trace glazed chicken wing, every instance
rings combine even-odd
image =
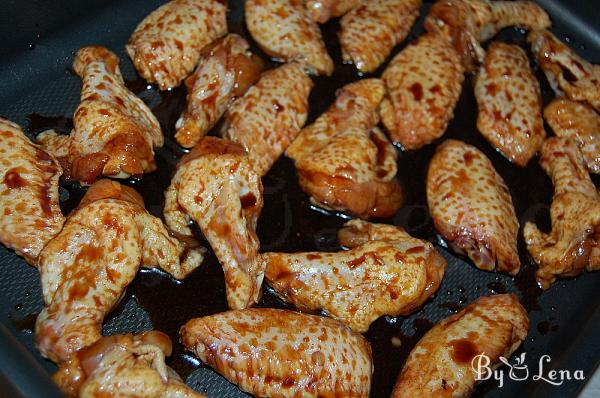
[[[181,340],[187,350],[191,351],[201,359],[243,390],[259,397],[368,397],[373,369],[370,345],[364,337],[338,322],[328,318],[269,308],[236,310],[191,320],[181,328]]]
[[[446,260],[437,253],[432,244],[412,237],[397,227],[355,220],[347,223],[339,233],[340,243],[352,249],[335,253],[315,252],[289,254],[283,253],[263,253],[260,258],[266,265],[265,277],[278,295],[301,310],[313,312],[321,310],[330,316],[346,324],[358,332],[366,332],[373,321],[384,315],[394,316],[407,315],[414,311],[438,289],[446,266]],[[357,240],[366,240],[363,244],[354,245]]]
[[[472,367],[472,361],[479,355],[485,355],[489,360],[489,367],[500,364],[500,356],[507,360],[527,336],[529,325],[527,313],[515,295],[504,294],[480,298],[458,313],[443,320],[426,333],[412,350],[398,378],[391,396],[392,398],[435,397],[461,398],[470,396],[476,385],[476,373]]]
[[[352,9],[358,6],[361,2],[361,0],[306,0],[305,3],[306,12],[312,20],[321,23],[327,22],[330,18],[342,16]]]
[[[125,289],[135,276],[140,266],[161,268],[179,278],[183,278],[200,264],[203,258],[201,249],[189,249],[169,235],[163,223],[145,211],[142,199],[133,189],[108,180],[101,180],[90,187],[78,208],[70,214],[61,232],[45,246],[39,257],[39,266],[45,307],[38,317],[36,324],[36,341],[41,354],[58,363],[64,362],[75,352],[99,339],[103,320],[107,313],[118,303]]]
[[[528,41],[531,45],[532,51],[552,87],[557,94],[565,94],[570,100],[587,102],[600,113],[600,65],[593,65],[582,58],[548,31],[541,30],[531,32],[528,37]]]
[[[226,112],[223,130],[223,137],[229,139],[242,145],[247,151],[250,162],[259,176],[263,176],[297,136],[306,121],[308,110],[308,97],[313,85],[312,81],[303,71],[301,66],[296,63],[290,63],[264,73],[256,85],[250,87],[244,96],[233,103]]]
[[[380,79],[364,79],[348,85],[341,89],[334,104],[310,126],[304,128],[285,153],[294,160],[302,189],[310,195],[313,203],[326,208],[349,212],[360,217],[388,217],[394,214],[402,204],[402,194],[400,186],[395,177],[397,169],[396,159],[397,155],[396,151],[376,125],[379,121],[378,108],[386,89]]]
[[[532,1],[501,1],[479,0],[438,0],[431,8],[425,20],[425,29],[430,32],[437,32],[446,38],[457,50],[467,71],[473,71],[483,60],[485,52],[479,43],[490,39],[503,28],[514,26],[531,30],[545,29],[551,27],[551,22],[547,13],[538,5]]]
[[[118,66],[119,59],[110,51],[102,47],[85,47],[78,51],[73,66],[74,70],[82,79],[81,102],[74,114],[74,129],[70,136],[60,136],[52,132],[44,132],[38,141],[49,151],[64,161],[65,149],[68,145],[68,167],[70,171],[70,178],[89,184],[101,175],[117,178],[126,178],[155,170],[154,149],[163,145],[163,136],[158,121],[144,102],[126,88]]]
[[[65,220],[59,206],[58,179],[63,172],[57,160],[39,147],[31,143],[19,126],[5,119],[0,118],[0,188],[1,192],[0,209],[0,242],[24,258],[30,264],[36,266],[38,255],[47,243],[61,230]]]
[[[540,164],[551,178],[554,186],[554,196],[550,211],[552,230],[548,234],[541,232],[531,221],[526,224],[523,231],[528,250],[539,267],[536,273],[537,283],[546,290],[559,277],[577,276],[585,268],[589,271],[600,269],[600,249],[598,242],[600,235],[600,196],[589,176],[581,153],[575,141],[565,138],[551,137],[542,146]]]
[[[440,35],[429,33],[420,37],[402,51],[391,61],[382,76],[387,88],[387,95],[381,103],[381,118],[392,140],[401,145],[406,150],[414,150],[432,142],[443,134],[453,115],[454,108],[460,96],[464,75],[458,54]]]
[[[345,62],[352,62],[359,71],[364,73],[373,72],[389,55],[392,49],[406,38],[419,14],[419,10],[422,0],[370,0],[364,1],[345,15],[341,20],[341,26],[339,37],[342,49],[342,57]]]
[[[313,73],[325,75],[331,75],[334,68],[333,62],[327,51],[318,25],[307,14],[302,0],[246,0],[244,4],[245,8],[245,19],[248,30],[253,38],[265,53],[271,56],[288,62],[296,61]]]
[[[217,0],[173,0],[155,10],[139,23],[126,45],[126,50],[139,74],[148,82],[158,84],[159,90],[166,90],[178,86],[183,79],[193,71],[200,57],[202,49],[213,41],[227,33],[226,11],[227,7],[225,2]]]
[[[251,85],[257,81],[263,66],[262,61],[250,52],[249,46],[245,39],[235,34],[231,34],[219,41],[211,48],[204,53],[195,72],[184,81],[188,91],[186,108],[176,123],[175,139],[182,147],[191,148],[214,126],[223,114],[230,103],[237,97],[241,97]]]
[[[562,98],[552,101],[544,110],[544,117],[556,135],[574,140],[578,145],[581,151],[587,166],[588,171],[596,174],[600,174],[600,115],[589,106],[584,103],[577,102]]]
[[[189,222],[191,218],[198,224],[223,268],[225,276],[227,298],[230,308],[241,309],[252,305],[258,301],[265,269],[254,261],[259,249],[259,242],[255,231],[258,218],[263,207],[262,184],[259,175],[254,171],[246,153],[240,145],[215,137],[204,137],[191,152],[182,158],[170,185],[165,194],[165,218],[168,226],[180,236],[193,237]]]
[[[512,275],[517,274],[520,268],[520,261],[517,251],[517,235],[519,226],[509,191],[501,176],[497,173],[489,159],[475,147],[456,140],[447,140],[439,146],[429,165],[427,180],[427,201],[435,228],[449,243],[455,251],[467,254],[478,268],[489,271],[495,270],[507,272]]]
[[[519,166],[525,166],[541,146],[545,137],[542,115],[542,101],[539,83],[529,67],[529,61],[525,53],[520,47],[499,42],[493,42],[489,48],[476,80],[474,89],[478,107],[477,127],[487,140],[508,159]]]
[[[114,397],[133,398],[200,398],[205,397],[185,385],[176,373],[165,364],[165,356],[170,356],[172,349],[170,338],[162,332],[150,331],[135,335],[116,335],[104,337],[88,347],[83,348],[62,365],[52,377],[67,397],[78,398]]]

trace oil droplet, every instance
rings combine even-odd
[[[401,347],[402,343],[401,339],[399,337],[395,336],[394,335],[391,339],[391,343],[393,346],[398,348]]]
[[[20,303],[16,304],[15,304],[14,308],[16,311],[20,311],[23,307],[24,306]]]

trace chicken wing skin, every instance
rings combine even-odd
[[[61,230],[65,220],[59,206],[58,182],[62,172],[61,166],[55,158],[30,141],[18,125],[0,117],[0,215],[0,242],[24,258],[30,264],[36,267],[39,254],[46,244]]]
[[[544,110],[544,118],[557,136],[572,139],[578,144],[584,158],[588,171],[596,174],[600,174],[600,115],[594,111],[591,107],[586,104],[569,100],[564,98],[553,100]]]
[[[202,49],[213,41],[227,33],[226,10],[226,2],[215,0],[172,0],[154,11],[141,21],[132,34],[126,46],[126,50],[139,74],[148,82],[158,84],[159,90],[167,90],[178,86],[182,80],[192,72],[196,66],[201,55]]]
[[[373,369],[370,345],[363,336],[336,321],[328,318],[269,308],[236,310],[191,320],[181,328],[181,340],[185,347],[240,388],[259,397],[281,398],[288,397],[368,397]]]
[[[382,64],[395,46],[404,40],[410,31],[419,14],[419,10],[422,0],[371,0],[362,2],[344,16],[341,20],[341,29],[339,33],[339,37],[342,50],[342,57],[345,62],[352,62],[360,72],[366,73],[375,71],[378,66]]]
[[[299,133],[306,120],[308,111],[308,97],[313,85],[312,81],[303,71],[302,67],[296,63],[290,63],[264,73],[256,84],[248,89],[245,95],[233,103],[226,112],[225,121],[222,132],[224,138],[231,140],[240,144],[247,150],[249,159],[256,172],[261,176],[267,173],[273,164],[287,148]]]
[[[148,214],[144,208],[142,198],[132,189],[108,180],[101,180],[91,186],[80,205],[68,218],[61,232],[45,246],[39,257],[39,266],[45,307],[38,317],[36,324],[36,343],[42,355],[58,363],[64,362],[78,350],[98,340],[101,336],[101,328],[104,317],[119,301],[125,289],[134,278],[140,266],[161,268],[177,277],[183,277],[202,262],[202,253],[200,249],[189,249],[169,235],[161,221]]]
[[[74,114],[74,129],[68,139],[51,131],[43,132],[39,141],[48,151],[53,152],[64,162],[65,147],[68,146],[68,157],[67,161],[70,177],[85,184],[91,184],[101,175],[117,178],[126,178],[155,170],[154,149],[163,145],[163,137],[159,123],[145,103],[126,88],[118,66],[119,59],[112,52],[102,47],[86,47],[78,50],[73,66],[74,70],[82,79],[81,102]]]
[[[358,6],[361,2],[361,0],[306,0],[305,3],[306,12],[313,21],[320,23],[324,23],[333,17],[338,17],[344,15],[352,9]]]
[[[529,324],[527,313],[515,295],[505,294],[479,298],[460,312],[443,320],[426,333],[412,350],[397,380],[391,398],[414,397],[445,397],[460,398],[470,396],[476,385],[476,373],[472,367],[472,360],[483,353],[488,358],[490,367],[499,364],[500,357],[508,358],[524,340],[528,332]]]
[[[532,51],[552,87],[557,94],[564,94],[570,99],[576,101],[583,101],[589,103],[595,110],[600,112],[600,65],[593,65],[579,56],[550,32],[545,30],[531,32],[527,39],[531,46]]]
[[[338,236],[346,241],[339,242],[352,249],[335,253],[313,252],[288,254],[284,253],[263,253],[259,258],[267,264],[265,276],[268,282],[281,297],[303,311],[314,312],[321,310],[333,318],[342,322],[358,332],[365,333],[373,321],[384,315],[396,316],[409,314],[415,310],[438,289],[447,263],[430,243],[410,236],[400,228],[355,220],[348,222]],[[371,239],[378,229],[383,230],[379,239]],[[359,245],[351,245],[357,239],[366,239]]]
[[[519,226],[508,188],[487,157],[475,147],[456,140],[446,140],[438,147],[430,163],[427,178],[427,199],[429,208],[436,230],[448,241],[455,251],[467,254],[478,268],[489,271],[495,270],[507,272],[512,275],[517,274],[520,268],[520,261],[517,250],[517,235]]]
[[[454,108],[460,96],[464,74],[458,54],[442,36],[428,32],[419,38],[394,57],[382,75],[388,92],[381,104],[381,118],[392,140],[407,150],[414,150],[430,143],[442,135],[453,116]]]
[[[395,177],[397,170],[396,151],[376,125],[379,120],[378,108],[385,92],[384,83],[378,79],[363,79],[341,88],[334,104],[311,125],[303,129],[287,150],[286,154],[295,161],[301,188],[311,196],[311,201],[319,206],[340,211],[346,211],[354,215],[367,218],[371,216],[388,217],[394,214],[402,204],[402,190]]]
[[[295,61],[307,68],[313,73],[324,75],[331,75],[334,68],[333,62],[326,49],[319,27],[307,14],[302,0],[246,0],[244,4],[245,8],[245,20],[248,29],[253,38],[261,48],[268,55],[287,62]]]
[[[103,337],[93,344],[80,350],[61,366],[52,379],[57,383],[66,396],[74,398],[93,398],[103,396],[117,397],[160,398],[200,398],[205,397],[185,385],[176,373],[165,364],[165,356],[170,356],[172,349],[170,338],[166,334],[156,331],[150,331],[135,335],[115,335]]]
[[[165,194],[165,218],[168,226],[180,236],[193,237],[189,222],[191,218],[198,224],[223,268],[225,276],[227,298],[230,308],[242,309],[252,305],[258,301],[265,268],[254,261],[259,249],[259,242],[256,232],[257,221],[263,206],[262,185],[259,175],[254,171],[244,150],[240,145],[215,137],[205,137],[191,152],[182,158],[170,185]]]
[[[245,39],[235,34],[231,34],[220,40],[211,48],[204,53],[195,72],[184,81],[188,91],[186,108],[176,123],[175,139],[182,147],[191,148],[214,126],[223,114],[230,103],[237,97],[241,97],[251,85],[257,81],[263,68],[263,63],[258,57],[250,52],[249,46]]]
[[[598,242],[600,235],[600,196],[587,172],[583,157],[575,141],[562,137],[551,137],[542,146],[540,164],[552,179],[554,187],[554,195],[550,213],[552,229],[548,234],[542,232],[531,222],[526,223],[523,232],[528,251],[538,265],[536,276],[538,284],[544,289],[548,289],[557,278],[575,276],[581,273],[585,267],[589,271],[600,269],[600,249]]]
[[[529,61],[525,52],[518,46],[494,41],[489,48],[476,80],[474,89],[478,107],[477,127],[485,138],[510,161],[520,166],[525,166],[539,149],[544,141],[545,135],[542,116],[542,100],[539,84],[529,65]]]
[[[531,30],[545,29],[551,27],[551,21],[547,13],[538,5],[531,1],[500,1],[478,0],[438,0],[431,8],[425,20],[425,29],[430,32],[437,32],[446,38],[456,49],[460,55],[466,71],[472,71],[476,69],[476,65],[482,63],[485,55],[485,51],[479,43],[490,39],[503,28],[514,26]]]

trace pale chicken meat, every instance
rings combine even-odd
[[[302,311],[314,312],[321,311],[351,327],[355,331],[363,333],[367,331],[371,323],[383,315],[396,316],[405,316],[416,310],[439,288],[447,262],[435,249],[431,243],[412,237],[399,227],[356,220],[347,223],[338,235],[341,245],[350,248],[336,253],[312,252],[288,254],[284,253],[265,253],[260,255],[260,261],[266,263],[265,279],[279,296]]]
[[[150,83],[156,83],[161,91],[179,86],[180,82],[194,70],[200,58],[202,49],[215,40],[227,33],[226,13],[227,9],[226,2],[215,0],[173,0],[158,8],[141,21],[132,34],[126,46],[126,50],[139,74]]]
[[[188,91],[186,108],[176,123],[175,139],[182,147],[191,148],[214,127],[225,111],[227,107],[234,99],[242,96],[251,85],[257,81],[263,68],[262,61],[257,56],[252,54],[245,39],[235,34],[230,34],[217,42],[209,49],[205,50],[194,73],[184,81]]]
[[[595,65],[588,62],[563,43],[550,32],[545,30],[531,32],[527,39],[531,46],[532,51],[552,87],[557,94],[563,94],[571,100],[586,102],[596,110],[600,112],[600,65]]]
[[[66,362],[60,366],[58,371],[53,375],[53,379],[67,397],[76,398],[115,397],[146,398],[200,398],[205,397],[184,384],[176,373],[166,365],[165,360],[172,352],[171,340],[166,334],[156,331],[150,331],[135,335],[130,334],[106,336],[89,346],[81,349]]]
[[[385,60],[389,55],[392,49],[406,38],[417,18],[422,1],[418,0],[365,0],[341,18],[339,36],[342,51],[342,57],[345,62],[352,62],[360,72],[366,73],[375,71]]]
[[[490,39],[502,29],[513,26],[530,30],[545,29],[551,27],[551,21],[547,13],[533,1],[501,1],[479,0],[438,0],[431,8],[425,20],[424,26],[427,31],[439,33],[447,39],[457,50],[467,71],[474,71],[477,65],[483,62],[485,52],[480,43]]]
[[[181,341],[186,348],[241,389],[258,397],[368,397],[373,373],[372,355],[370,345],[364,337],[338,322],[329,318],[269,308],[230,311],[189,321],[181,329]]]
[[[486,139],[510,161],[520,166],[525,166],[540,148],[545,138],[542,114],[542,100],[539,84],[529,65],[529,61],[525,52],[518,46],[494,41],[489,47],[483,64],[480,69],[476,80],[474,89],[478,107],[477,128]]]
[[[39,267],[45,307],[38,317],[35,328],[37,345],[42,355],[58,363],[64,362],[80,349],[93,343],[101,337],[102,322],[107,313],[117,304],[140,267],[158,267],[170,273],[177,278],[183,278],[199,265],[203,258],[202,249],[187,247],[170,235],[160,220],[152,216],[145,210],[142,198],[132,189],[109,180],[100,180],[89,188],[78,208],[70,214],[61,232],[45,246],[39,257]]]
[[[461,92],[464,73],[459,56],[449,43],[440,34],[428,33],[419,38],[394,57],[382,75],[388,93],[381,103],[381,119],[393,142],[401,145],[406,150],[414,150],[430,143],[444,133],[452,117]]]
[[[285,151],[291,143],[295,139],[306,122],[308,111],[308,97],[313,85],[312,81],[304,72],[301,66],[296,63],[289,63],[272,70],[265,72],[254,86],[250,87],[244,96],[233,103],[226,112],[224,125],[222,129],[223,137],[238,143],[243,146],[248,153],[250,162],[260,177],[266,174],[273,164]]]
[[[343,15],[360,4],[361,4],[361,0],[306,0],[305,5],[306,11],[310,18],[316,22],[323,23],[334,17],[338,17]]]
[[[521,265],[517,250],[517,235],[519,227],[509,190],[502,178],[496,171],[488,158],[475,147],[456,140],[446,140],[439,146],[429,164],[426,189],[428,206],[436,229],[441,236],[446,239],[455,251],[467,254],[478,268],[489,271],[503,271],[513,275],[518,273]]]
[[[311,125],[303,129],[287,150],[286,154],[294,160],[302,189],[310,195],[313,203],[319,206],[340,211],[344,211],[357,216],[367,218],[371,216],[382,217],[392,216],[402,204],[402,194],[400,185],[395,178],[397,170],[397,153],[385,136],[376,126],[379,121],[378,107],[385,93],[384,83],[378,79],[363,79],[341,88],[334,104]]]
[[[0,117],[0,242],[8,248],[13,250],[30,264],[36,267],[39,254],[46,244],[61,230],[65,220],[59,206],[59,179],[62,173],[61,166],[55,158],[30,141],[18,125]]]
[[[68,171],[68,177],[86,184],[92,183],[102,175],[114,178],[126,178],[156,170],[154,149],[163,145],[164,141],[159,122],[144,102],[127,89],[120,72],[116,55],[102,47],[85,47],[78,51],[74,60],[73,69],[83,81],[80,104],[76,110],[73,118],[74,128],[69,136],[63,136],[51,131],[43,133],[39,140],[40,144],[63,161]],[[68,157],[64,156],[67,151],[64,147],[68,147]]]
[[[318,24],[308,16],[302,0],[246,0],[244,4],[246,25],[252,37],[266,54],[280,60],[288,62],[295,61],[301,64],[313,73],[324,75],[331,75],[334,68],[333,62],[327,51]]]
[[[595,174],[600,174],[600,115],[592,108],[584,103],[569,100],[564,98],[553,100],[544,110],[544,118],[557,136],[572,139],[578,144],[584,158],[588,171]]]
[[[489,360],[488,365],[492,369],[501,364],[501,357],[506,361],[525,339],[528,333],[529,321],[527,313],[515,295],[504,294],[479,298],[461,311],[441,321],[426,333],[412,350],[396,382],[391,398],[416,397],[437,397],[460,398],[469,397],[477,387],[476,372],[471,365],[473,361],[476,367],[480,357],[482,364],[486,363],[483,354]]]
[[[239,145],[224,139],[213,137],[205,137],[194,147],[192,151],[181,159],[170,185],[165,194],[165,217],[168,227],[179,236],[194,238],[188,222],[192,220],[196,222],[211,246],[224,271],[228,305],[234,309],[243,309],[256,303],[259,298],[265,270],[255,260],[259,248],[259,242],[256,232],[257,221],[263,206],[262,187],[260,177],[253,168],[244,149]]]
[[[541,232],[532,222],[526,223],[523,233],[528,250],[539,268],[536,272],[537,283],[544,289],[548,289],[557,278],[577,276],[585,269],[592,271],[600,269],[600,248],[598,244],[600,237],[600,196],[587,171],[583,157],[575,141],[567,138],[552,137],[547,140],[542,147],[540,163],[542,167],[551,178],[554,186],[554,195],[550,211],[552,230],[548,233]]]

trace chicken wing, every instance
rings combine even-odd
[[[600,196],[587,172],[583,158],[575,141],[565,138],[551,137],[542,146],[540,164],[552,179],[554,187],[554,196],[550,211],[552,231],[547,234],[542,232],[531,222],[526,223],[523,232],[528,251],[540,268],[536,272],[537,283],[545,290],[559,277],[577,276],[585,268],[589,271],[600,269],[600,248],[598,244],[600,237]]]
[[[65,146],[68,146],[68,165],[70,177],[88,185],[101,175],[117,178],[126,178],[155,170],[154,149],[163,145],[163,137],[159,123],[145,103],[126,88],[118,66],[119,59],[110,51],[102,47],[85,47],[78,51],[73,66],[74,70],[83,80],[81,95],[81,102],[74,114],[74,129],[68,138],[51,131],[43,133],[38,141],[50,152],[55,151],[56,156],[64,160]]]
[[[520,261],[517,250],[517,235],[519,226],[508,188],[487,157],[475,147],[456,140],[446,140],[439,146],[429,165],[426,188],[428,205],[436,230],[448,241],[455,251],[462,253],[466,252],[478,268],[489,271],[496,269],[514,275],[520,270]]]
[[[226,2],[217,0],[173,0],[155,10],[140,22],[130,38],[125,48],[139,74],[148,82],[158,84],[159,90],[167,90],[178,86],[182,80],[192,72],[197,64],[203,48],[218,38],[227,34],[226,9]]]
[[[600,174],[600,115],[590,107],[584,103],[577,102],[562,98],[552,101],[544,110],[544,117],[554,132],[558,136],[575,140],[581,151],[587,166],[588,171],[596,174]]]
[[[341,20],[341,28],[339,34],[343,60],[354,64],[359,71],[365,73],[372,72],[385,61],[394,47],[405,39],[419,15],[419,10],[422,0],[371,0],[364,1],[345,15]]]
[[[211,48],[204,53],[195,72],[184,81],[188,91],[186,108],[176,123],[175,140],[184,147],[191,148],[214,126],[223,114],[230,103],[237,97],[241,97],[251,85],[257,81],[263,68],[262,60],[250,52],[249,46],[245,39],[235,34],[230,34],[218,42]]]
[[[346,211],[357,216],[367,218],[371,216],[386,217],[393,215],[402,204],[402,194],[400,186],[395,177],[397,170],[396,160],[397,156],[396,151],[376,125],[379,121],[378,108],[386,89],[380,79],[365,79],[349,84],[341,89],[334,104],[311,125],[303,129],[287,150],[286,154],[295,161],[301,188],[311,196],[311,201],[319,206],[340,211]]]
[[[125,289],[135,276],[140,266],[149,267],[157,266],[179,278],[183,278],[202,262],[202,249],[189,249],[169,235],[163,223],[145,211],[141,196],[132,189],[108,180],[101,180],[90,187],[78,208],[70,214],[61,232],[45,246],[39,257],[39,266],[45,307],[38,317],[36,324],[36,341],[41,354],[58,363],[64,362],[80,349],[100,339],[102,322],[107,313],[118,303]]]
[[[0,188],[1,192],[0,209],[0,242],[8,248],[13,250],[30,264],[36,266],[39,253],[50,240],[61,231],[65,219],[59,207],[58,180],[62,173],[62,169],[56,159],[44,151],[38,146],[31,143],[19,126],[5,119],[0,118]]]
[[[371,323],[381,316],[386,315],[392,316],[407,315],[414,311],[438,289],[446,266],[446,260],[438,254],[431,243],[411,237],[400,228],[356,220],[347,223],[339,233],[340,243],[352,249],[335,253],[313,252],[288,254],[284,253],[265,253],[260,255],[260,260],[266,264],[265,278],[279,296],[303,311],[315,312],[320,310],[351,327],[355,331],[364,333],[368,330]],[[364,243],[353,245],[355,241],[363,239]]]
[[[332,319],[277,309],[263,308],[257,309],[236,310],[191,320],[181,328],[181,340],[186,348],[243,390],[260,397],[368,397],[373,369],[370,345],[364,337]]]
[[[259,175],[254,171],[244,150],[240,145],[215,137],[205,137],[194,147],[192,151],[181,159],[170,185],[165,194],[165,218],[168,226],[180,236],[193,237],[189,222],[191,218],[198,224],[223,268],[225,276],[227,298],[230,308],[241,309],[252,305],[258,301],[265,269],[254,261],[259,249],[259,243],[256,230],[257,221],[263,206],[262,185]]]
[[[306,12],[313,21],[321,23],[327,22],[330,18],[342,16],[352,9],[358,6],[361,2],[361,0],[306,0],[305,3]]]
[[[172,349],[170,338],[162,332],[150,331],[135,335],[116,335],[104,337],[88,347],[83,348],[67,362],[61,365],[58,371],[53,375],[53,379],[67,397],[77,398],[93,398],[102,396],[119,397],[160,398],[200,398],[205,397],[185,385],[176,373],[165,364],[165,356],[170,356]]]
[[[313,85],[312,81],[303,71],[301,66],[296,63],[290,63],[264,73],[256,84],[249,89],[243,97],[235,101],[226,112],[225,121],[222,132],[224,137],[240,144],[247,150],[250,162],[259,176],[263,176],[297,136],[306,121],[308,110],[308,97]]]
[[[490,368],[499,364],[502,357],[505,361],[515,351],[527,336],[529,325],[527,313],[515,295],[505,294],[479,298],[460,312],[443,320],[426,333],[412,350],[397,380],[391,398],[414,397],[445,397],[459,398],[471,396],[476,384],[476,373],[472,366],[472,361],[477,361],[479,355],[485,355],[489,361]],[[482,363],[486,363],[482,356]]]
[[[406,150],[414,150],[430,143],[442,135],[453,116],[454,108],[460,96],[464,74],[458,53],[440,35],[429,33],[419,38],[394,57],[382,75],[388,92],[381,104],[381,118],[392,140],[401,145]]]
[[[438,0],[431,8],[425,20],[425,29],[430,32],[437,32],[447,38],[457,50],[467,71],[473,71],[483,60],[485,52],[479,43],[490,39],[503,28],[514,26],[531,30],[545,29],[551,27],[551,22],[547,13],[538,5],[532,1],[500,1],[478,0]]]
[[[529,67],[529,61],[524,51],[518,46],[494,41],[489,47],[484,62],[479,71],[474,87],[478,108],[477,127],[485,138],[510,161],[520,166],[525,166],[539,149],[544,141],[545,135],[542,116],[542,101],[539,83]]]
[[[570,100],[587,102],[600,113],[600,65],[593,65],[582,58],[547,30],[531,31],[527,39],[531,45],[532,51],[552,87],[557,94],[565,94]]]
[[[245,8],[245,19],[248,30],[261,49],[268,55],[284,61],[296,61],[314,73],[325,75],[331,75],[334,68],[333,62],[327,51],[318,25],[307,14],[302,0],[246,0],[244,4]]]

